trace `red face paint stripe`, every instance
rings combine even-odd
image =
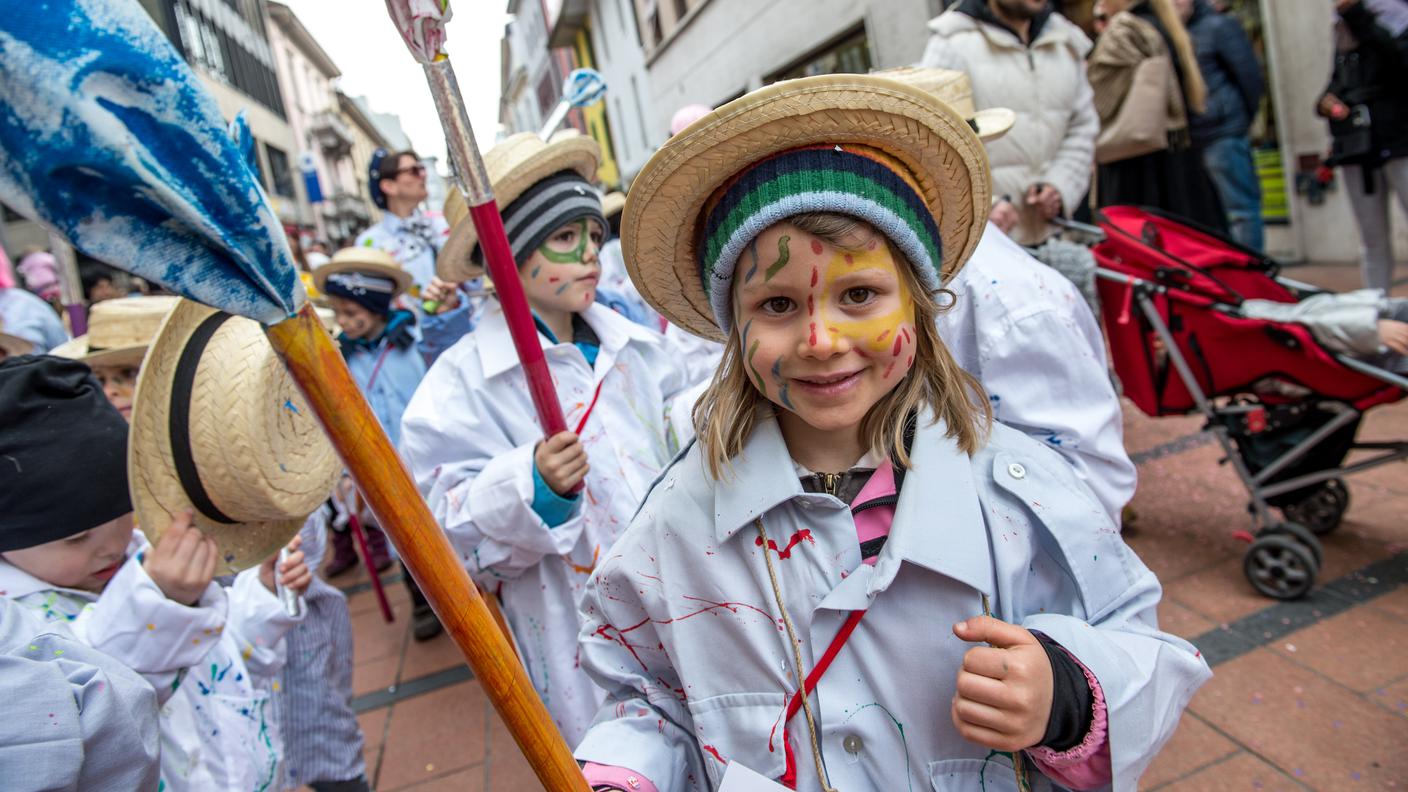
[[[892,351],[892,356],[898,356],[900,352],[903,341],[902,337],[897,335],[895,339]]]
[[[811,286],[814,287],[817,285],[819,277],[819,270],[815,265],[812,270],[811,281]]]
[[[817,240],[811,240],[811,249],[814,254],[819,255],[823,253],[823,247],[821,243]]]

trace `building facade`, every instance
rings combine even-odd
[[[267,33],[265,0],[139,0],[194,70],[228,120],[243,110],[256,143],[256,157],[262,180],[276,213],[288,229],[295,229],[312,216],[297,165],[298,140],[288,118],[274,54]]]

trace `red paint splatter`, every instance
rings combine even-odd
[[[892,360],[888,365],[883,375],[884,380],[890,377],[896,362]]]
[[[910,333],[910,329],[907,327],[902,328],[904,335],[905,341],[908,342],[912,340]]]
[[[886,328],[876,339],[877,344],[884,341],[886,337],[890,334],[891,330]]]
[[[811,281],[810,285],[814,287],[817,285],[819,277],[819,272],[817,267],[813,266],[812,270]]]
[[[789,560],[792,550],[803,540],[815,545],[815,541],[812,537],[811,529],[801,529],[794,534],[783,549],[779,550],[775,541],[770,539],[767,542],[768,548],[777,554],[777,557],[781,560]],[[755,540],[755,546],[762,546],[763,542],[762,537],[758,537]]]
[[[873,251],[877,248],[878,244],[877,240],[872,238],[867,244],[867,250]]]
[[[914,360],[914,355],[909,355],[906,365],[908,367],[912,367]]]
[[[714,746],[705,744],[701,747],[719,762],[723,764],[728,764],[722,757]],[[816,245],[815,241],[813,244]]]
[[[901,350],[901,347],[904,339],[900,336],[896,335],[892,351],[892,356],[898,356]]]
[[[820,242],[816,240],[811,240],[811,248],[813,253],[818,255],[822,254],[823,250],[823,246]]]
[[[561,280],[561,278],[559,277],[550,277],[549,280],[550,283],[555,283]]]
[[[667,620],[653,620],[648,617],[635,624],[622,628],[609,624],[599,625],[594,634],[606,640],[618,643],[626,649],[645,671],[648,667],[636,652],[636,648],[626,640],[625,635],[643,627],[648,624],[667,625],[720,609],[725,609],[736,616],[742,608],[751,610],[765,617],[781,629],[782,623],[766,611],[755,606],[739,602],[717,602],[684,594],[683,599],[694,602],[705,603],[706,607]],[[810,542],[810,531],[805,530],[798,533],[807,533],[806,537]]]
[[[817,343],[816,323],[813,321],[810,325],[810,329],[809,346],[815,347]]]
[[[832,326],[828,326],[828,331],[834,334],[839,334],[839,328]]]
[[[854,260],[852,254],[845,254],[844,257],[845,263],[848,265],[854,265]]]

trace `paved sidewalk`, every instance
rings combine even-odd
[[[1161,626],[1196,643],[1214,666],[1215,676],[1195,698],[1171,742],[1146,773],[1140,789],[1185,792],[1199,790],[1408,790],[1408,585],[1408,463],[1392,465],[1349,479],[1353,499],[1343,527],[1324,539],[1324,562],[1316,592],[1300,603],[1282,604],[1257,596],[1241,574],[1244,545],[1233,533],[1249,528],[1245,493],[1196,417],[1149,419],[1126,403],[1126,444],[1139,466],[1140,488],[1132,504],[1138,516],[1125,537],[1165,584]],[[364,579],[351,573],[333,582],[349,590],[356,644],[354,686],[366,741],[368,772],[378,790],[532,790],[540,787],[449,640],[443,636],[421,645],[409,639],[409,605],[404,587],[396,581],[386,585],[398,620],[385,625]],[[1370,411],[1360,437],[1382,439],[1408,437],[1408,401]],[[1359,276],[1353,267],[1290,267],[1286,275],[1339,290],[1355,288]],[[1408,283],[1394,291],[1408,297]]]

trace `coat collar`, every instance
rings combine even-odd
[[[946,434],[945,424],[921,420],[915,436],[910,470],[901,489],[889,537],[877,561],[871,590],[883,589],[897,574],[900,562],[913,563],[955,579],[990,595],[995,592],[994,574],[985,519],[980,505],[972,460]],[[811,498],[835,502],[829,496],[804,493],[775,417],[769,416],[759,421],[740,456],[734,459],[726,479],[715,486],[715,538],[721,544],[773,508],[795,498]]]
[[[521,367],[501,305],[494,299],[486,305],[486,313],[476,327],[477,347],[485,378],[490,379],[513,369]],[[598,361],[609,365],[629,343],[659,344],[661,336],[626,319],[605,306],[594,304],[581,314],[598,336],[601,351]],[[572,346],[568,341],[554,345],[543,333],[537,332],[539,344],[545,349]]]

